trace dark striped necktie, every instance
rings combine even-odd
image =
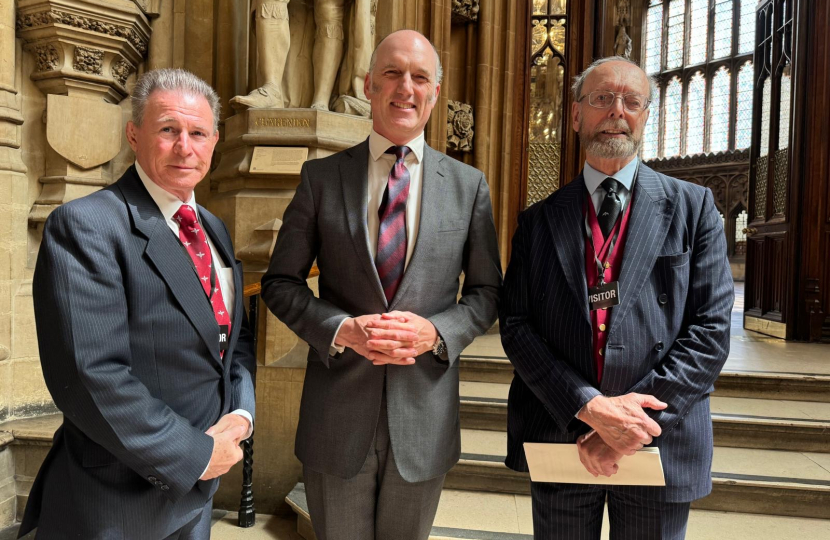
[[[391,147],[387,152],[396,156],[396,160],[388,177],[388,181],[378,210],[379,222],[376,263],[378,274],[388,303],[391,303],[401,281],[404,273],[407,244],[406,225],[406,206],[410,185],[410,175],[404,164],[404,158],[412,151],[406,146]]]
[[[605,239],[607,239],[620,214],[622,205],[617,193],[620,184],[616,179],[609,177],[600,185],[605,189],[606,194],[597,217],[600,228]]]

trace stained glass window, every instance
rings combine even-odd
[[[683,62],[685,19],[685,0],[670,0],[669,5],[668,32],[667,58],[666,67],[669,69],[680,67]]]
[[[727,150],[729,141],[729,121],[731,85],[730,73],[726,67],[721,67],[715,74],[712,80],[711,97],[711,109],[712,113],[709,125],[709,152],[718,152]]]
[[[789,147],[790,117],[791,81],[790,66],[788,65],[785,69],[780,82],[780,110],[779,127],[778,150]]]
[[[645,128],[643,137],[642,158],[647,160],[658,156],[659,145],[660,115],[660,96],[658,91],[649,107],[649,117]]]
[[[772,79],[768,76],[764,82],[762,96],[761,119],[761,128],[759,156],[765,156],[769,154],[769,138],[771,114],[771,95]]]
[[[758,0],[741,0],[740,5],[740,10],[739,45],[738,49],[739,54],[750,53],[753,51],[755,39],[755,10]]]
[[[705,104],[706,82],[702,73],[698,72],[691,79],[688,85],[686,107],[687,105],[686,140],[686,154],[695,154],[703,152],[704,142],[704,118]]]
[[[737,81],[738,86],[737,91],[737,106],[736,133],[735,147],[738,149],[748,148],[751,144],[752,122],[752,100],[754,69],[752,61],[750,61],[744,64],[740,69]]]
[[[661,48],[662,36],[663,8],[662,4],[651,7],[647,13],[645,48],[645,69],[649,74],[658,73],[661,67]]]
[[[713,55],[715,59],[724,57],[730,55],[732,50],[732,28],[733,14],[732,12],[733,4],[732,0],[715,0],[714,38]]]
[[[753,71],[752,61],[754,49],[756,0],[649,0],[645,15],[643,58],[646,71],[655,78],[663,96],[662,103],[653,103],[651,117],[662,119],[662,128],[657,125],[647,126],[647,135],[654,136],[652,130],[657,129],[656,142],[644,135],[643,159],[728,151],[749,147],[752,127]],[[732,100],[737,91],[737,102]],[[685,121],[683,125],[673,125]]]
[[[664,137],[664,155],[668,157],[680,154],[681,107],[682,103],[681,98],[681,83],[678,77],[674,77],[667,85],[666,90],[664,111],[665,117],[665,121],[663,133]]]
[[[705,62],[707,51],[708,22],[709,16],[709,0],[691,0],[690,5],[690,16],[691,20],[689,42],[688,60],[686,64],[693,65]]]

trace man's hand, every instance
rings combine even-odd
[[[249,421],[238,414],[226,414],[217,423],[206,431],[207,435],[213,437],[214,441],[213,452],[207,469],[200,479],[207,480],[220,476],[228,472],[230,468],[242,459],[243,453],[239,445],[249,428]]]
[[[618,463],[624,454],[617,452],[607,445],[597,433],[598,432],[592,431],[580,437],[577,441],[577,446],[580,460],[587,470],[595,477],[601,475],[610,477],[618,471]]]
[[[410,312],[393,311],[389,313],[382,314],[380,319],[374,319],[367,324],[367,328],[374,335],[370,343],[383,343],[375,338],[375,333],[384,332],[405,328],[415,333],[409,340],[407,351],[411,356],[410,360],[414,363],[416,356],[432,350],[438,335],[434,326],[429,320]],[[399,349],[395,352],[402,352],[404,349]]]
[[[348,347],[371,361],[376,365],[390,364],[409,365],[415,362],[414,358],[416,351],[411,345],[419,337],[414,326],[403,321],[399,318],[386,320],[379,327],[371,326],[381,321],[381,315],[373,314],[346,319],[340,329],[335,339],[335,345]]]
[[[632,455],[644,446],[652,442],[652,438],[661,435],[661,428],[656,422],[646,415],[643,409],[647,407],[656,410],[666,409],[667,404],[649,395],[631,393],[623,396],[613,397],[598,396],[590,400],[578,414],[578,418],[593,428],[607,445],[617,452],[626,455]]]

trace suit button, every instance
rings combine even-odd
[[[654,350],[658,352],[662,351],[664,348],[664,343],[661,341],[655,345]]]
[[[167,491],[169,490],[169,486],[165,485],[163,485],[159,488],[163,491]]]
[[[602,349],[600,349],[598,353],[600,356],[604,356],[604,350]]]
[[[154,484],[157,483],[157,479],[156,477],[151,475],[152,476],[148,476],[147,479],[148,481]]]
[[[664,293],[661,293],[658,297],[658,301],[660,305],[664,305],[668,303],[668,295]]]
[[[604,324],[600,324],[599,326],[599,330],[602,332],[604,332],[606,329],[606,325]]]

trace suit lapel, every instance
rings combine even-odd
[[[369,246],[368,231],[366,221],[368,213],[368,171],[369,145],[367,140],[352,148],[348,149],[340,163],[340,176],[346,214],[352,240],[358,259],[362,261],[364,269],[369,280],[370,286],[381,299],[384,305],[387,303]]]
[[[119,182],[119,187],[129,208],[136,229],[148,238],[145,253],[156,267],[184,312],[208,347],[217,363],[221,363],[217,345],[218,333],[214,314],[200,282],[193,269],[192,263],[176,237],[168,227],[159,209],[144,187],[135,171],[132,167],[123,180]]]
[[[442,204],[445,200],[442,196],[443,190],[443,180],[446,176],[443,167],[442,162],[444,155],[425,144],[421,186],[421,204],[420,202],[418,233],[410,260],[406,268],[403,278],[389,307],[390,311],[394,310],[396,305],[405,294],[412,282],[418,279],[419,269],[427,258],[429,253],[433,252],[436,248],[433,243],[437,238],[435,232],[440,215]]]
[[[631,211],[619,280],[621,300],[620,305],[612,311],[609,333],[610,337],[636,301],[645,282],[650,275],[665,240],[675,209],[675,200],[668,196],[662,183],[656,173],[645,165],[640,164],[637,179],[634,186]]]
[[[559,240],[555,251],[562,268],[570,290],[577,296],[577,301],[580,306],[580,315],[590,327],[591,322],[587,298],[587,283],[585,273],[585,244],[583,226],[584,219],[582,210],[587,193],[583,176],[581,174],[575,181],[560,189],[558,196],[551,202],[545,202],[546,216],[553,238]]]

